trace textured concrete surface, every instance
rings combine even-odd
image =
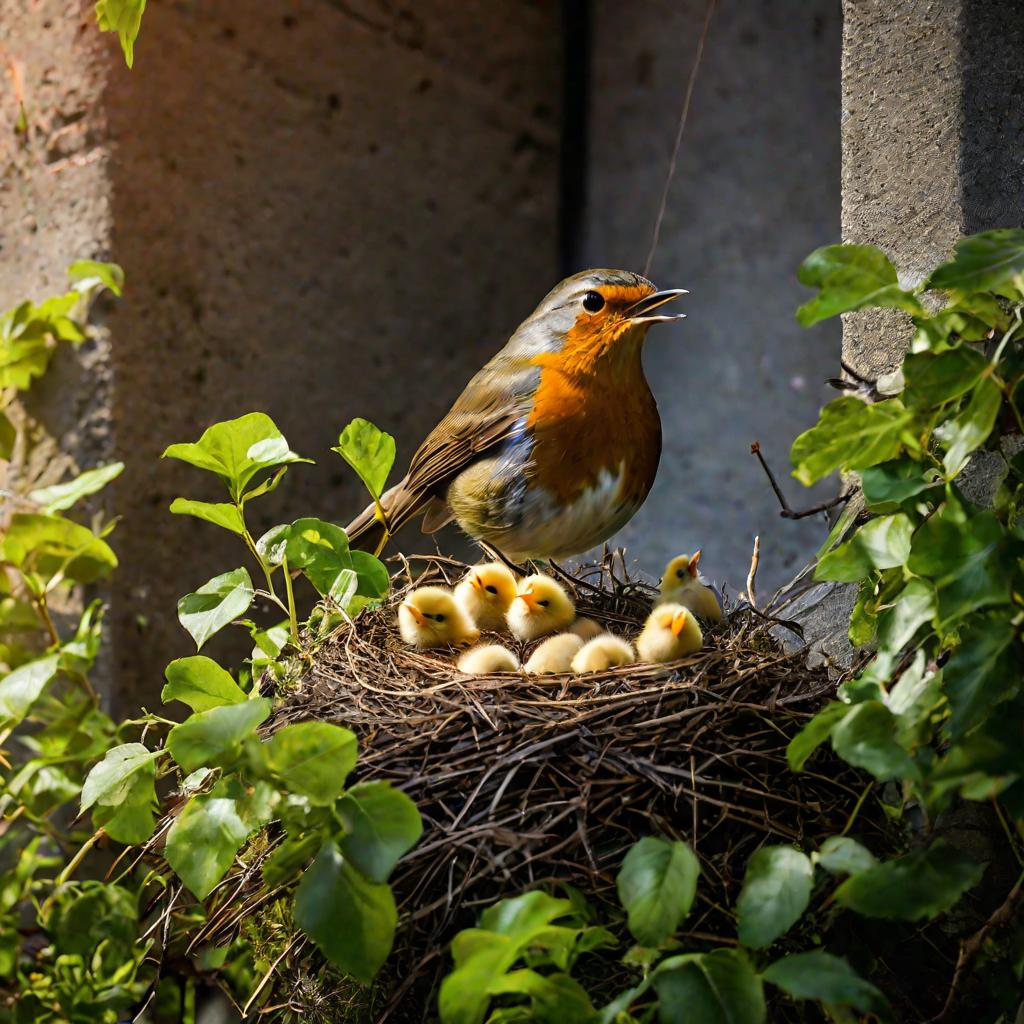
[[[822,520],[781,521],[776,500],[748,447],[758,438],[795,508],[835,493],[833,484],[810,492],[788,477],[788,448],[794,437],[815,422],[820,405],[834,395],[821,382],[837,370],[840,325],[832,322],[806,332],[794,321],[794,309],[810,295],[794,277],[799,263],[815,247],[839,240],[840,10],[831,0],[798,4],[719,4],[712,22],[652,274],[657,285],[688,287],[685,323],[652,330],[645,361],[666,429],[659,478],[645,507],[619,536],[642,567],[657,575],[670,555],[702,547],[708,574],[728,581],[734,594],[744,586],[754,534],[763,538],[759,585],[762,595],[792,576],[821,542]],[[594,4],[593,90],[590,107],[591,154],[585,259],[593,263],[643,269],[705,7],[703,0],[649,0],[639,16],[624,17],[622,4],[598,0]]]

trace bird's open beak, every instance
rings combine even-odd
[[[688,566],[688,571],[692,577],[697,578],[698,574],[698,567],[702,552],[699,548],[690,558]]]
[[[423,613],[416,607],[410,603],[404,602],[402,606],[410,612],[418,624],[421,627],[426,625],[427,621]]]
[[[668,322],[685,318],[686,313],[651,315],[653,311],[689,292],[684,289],[669,289],[656,292],[641,299],[626,309],[625,314],[632,324],[650,324],[664,322]]]
[[[480,590],[483,588],[483,582],[479,574],[474,574],[471,578],[471,584],[475,589]]]
[[[687,617],[687,611],[679,611],[674,616],[671,623],[671,631],[677,638],[681,633],[686,625]]]

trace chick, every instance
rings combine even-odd
[[[457,667],[460,672],[473,675],[486,675],[515,672],[519,669],[519,662],[517,656],[499,644],[477,645],[463,653],[458,660]]]
[[[575,605],[563,587],[550,577],[536,573],[520,581],[515,599],[512,603],[507,614],[507,623],[513,634],[520,640],[528,641],[565,628],[571,624],[575,617]]]
[[[579,637],[584,641],[587,641],[601,635],[606,632],[605,628],[593,619],[584,617],[576,618],[569,628],[569,632]]]
[[[651,612],[637,641],[637,650],[642,662],[661,663],[675,660],[700,649],[703,644],[703,636],[693,613],[679,603],[660,604]]]
[[[633,663],[636,659],[632,646],[624,640],[609,633],[605,633],[587,642],[574,656],[571,663],[571,671],[578,673],[588,673],[602,671],[614,667]]]
[[[454,596],[459,605],[479,629],[497,631],[506,628],[506,614],[516,595],[516,578],[506,566],[499,562],[492,562],[473,567],[455,587]]]
[[[420,649],[449,645],[456,645],[475,641],[480,634],[463,610],[458,606],[451,591],[443,587],[427,586],[415,590],[408,594],[398,611],[399,628],[402,638],[408,643]]]
[[[536,674],[570,672],[573,658],[585,642],[580,636],[570,632],[555,635],[542,642],[533,652],[524,667],[527,673]]]
[[[721,605],[713,590],[698,578],[698,566],[701,554],[700,549],[691,556],[681,555],[674,558],[667,565],[659,587],[660,592],[654,607],[670,603],[682,605],[700,618],[712,623],[720,623],[722,616]]]

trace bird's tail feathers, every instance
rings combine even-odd
[[[433,500],[431,496],[407,489],[407,479],[403,479],[381,496],[381,502],[387,521],[387,528],[393,536],[411,520],[426,510]],[[378,517],[376,505],[372,503],[345,528],[350,545],[356,549],[375,551],[384,537],[385,527]]]

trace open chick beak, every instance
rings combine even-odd
[[[406,602],[402,604],[412,615],[419,626],[423,627],[427,624],[427,620],[423,613],[415,606],[410,603]]]
[[[675,614],[671,623],[671,630],[674,636],[678,637],[685,627],[687,619],[687,613],[684,611],[680,611]]]
[[[624,313],[632,324],[649,324],[674,321],[685,318],[685,313],[651,315],[658,309],[682,295],[689,294],[686,289],[668,289],[656,292],[641,299],[628,308]]]
[[[471,579],[471,584],[477,591],[482,590],[484,585],[482,580],[479,574],[474,574]]]

